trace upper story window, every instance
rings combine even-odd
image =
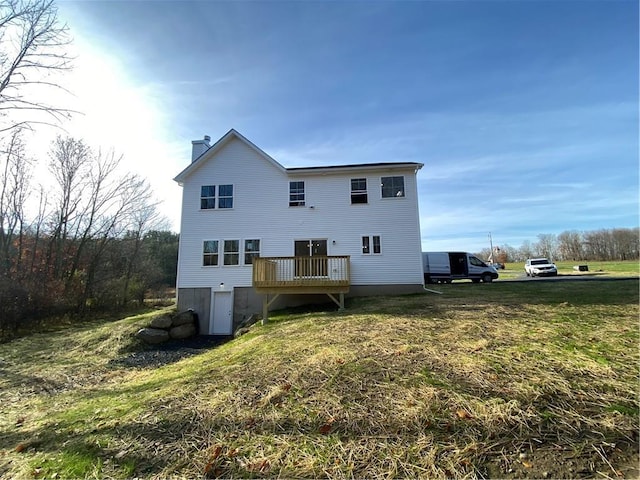
[[[218,240],[207,240],[203,242],[203,266],[218,266],[218,252],[219,244]]]
[[[382,194],[382,198],[403,197],[405,196],[404,180],[404,176],[393,176],[391,177],[382,177],[381,180]]]
[[[220,185],[218,195],[218,208],[233,208],[233,185]]]
[[[351,204],[364,204],[368,203],[367,186],[366,178],[356,178],[351,180]]]
[[[216,186],[214,185],[201,186],[201,209],[215,209],[215,198]]]
[[[304,181],[291,181],[289,185],[289,206],[305,206],[305,188]]]
[[[201,198],[200,209],[213,209],[217,208],[222,209],[233,208],[233,185],[227,184],[229,185],[218,185],[217,188],[218,193],[216,206],[216,185],[207,185],[201,187]]]
[[[244,244],[244,265],[250,265],[253,263],[253,259],[260,256],[260,239],[245,239]]]

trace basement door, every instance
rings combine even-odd
[[[211,312],[210,325],[209,330],[212,335],[232,335],[232,309],[232,291],[220,291],[212,290],[212,294],[211,303],[212,303]]]
[[[323,277],[327,276],[328,265],[327,254],[327,239],[311,239],[309,240],[298,240],[294,241],[294,253],[296,257],[325,257],[316,259],[306,259],[300,262],[296,261],[295,270],[295,276],[300,277]]]

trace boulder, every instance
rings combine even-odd
[[[195,324],[195,319],[193,311],[185,311],[173,316],[172,321],[172,326],[174,327],[187,324]]]
[[[152,328],[161,329],[169,329],[172,325],[172,319],[169,315],[161,315],[154,317],[151,321],[149,326]]]
[[[173,327],[169,332],[169,336],[173,339],[183,339],[188,338],[196,334],[196,328],[194,324],[185,324]]]
[[[249,332],[251,328],[247,327],[242,327],[238,329],[237,329],[234,334],[234,337],[237,338]]]
[[[169,333],[165,330],[154,328],[143,328],[136,333],[136,338],[146,343],[151,344],[157,344],[162,343],[169,340]]]

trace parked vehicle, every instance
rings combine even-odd
[[[532,259],[527,259],[524,266],[526,275],[534,277],[537,276],[553,276],[557,275],[557,269],[556,265],[551,262],[546,258],[536,258]]]
[[[461,279],[470,279],[475,283],[482,281],[486,283],[491,282],[499,276],[497,270],[472,254],[465,252],[422,252],[423,259],[424,279],[425,283],[450,283],[454,280]]]

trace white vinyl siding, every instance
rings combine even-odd
[[[252,268],[234,268],[223,265],[223,240],[239,239],[239,265],[245,265],[245,239],[260,239],[260,257],[293,256],[294,239],[319,238],[327,240],[328,255],[351,255],[351,285],[419,284],[423,283],[416,177],[412,168],[387,171],[375,170],[325,173],[297,175],[280,169],[240,140],[232,139],[215,154],[211,161],[206,161],[184,180],[178,275],[179,288],[216,287],[222,282],[228,287],[252,285]],[[221,179],[233,187],[233,209],[217,210],[214,216],[199,209],[201,185],[217,184],[213,179]],[[404,178],[404,201],[392,201],[381,197],[381,177],[399,176]],[[202,268],[203,240],[219,239],[219,268]],[[368,190],[368,203],[351,207],[351,179],[366,179]],[[289,209],[290,182],[304,182],[305,205]],[[371,237],[379,236],[381,240],[381,254],[362,255],[362,238],[365,234]]]

